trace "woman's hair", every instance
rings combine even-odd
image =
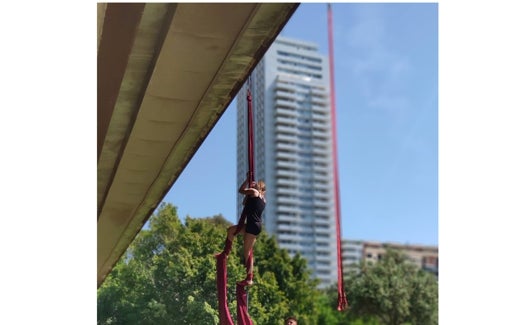
[[[266,192],[266,185],[264,181],[263,180],[259,180],[256,184],[256,188],[259,192],[264,193]]]

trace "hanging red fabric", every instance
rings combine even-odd
[[[227,255],[222,254],[217,257],[217,279],[218,301],[218,306],[220,325],[234,325],[228,306],[227,299]],[[248,312],[247,303],[248,298],[246,288],[245,286],[238,284],[236,286],[237,310],[237,325],[254,325]]]
[[[347,308],[347,299],[345,293],[343,282],[343,270],[341,240],[340,213],[339,179],[338,171],[337,152],[336,118],[335,98],[334,79],[334,63],[333,44],[332,21],[332,11],[330,3],[328,5],[328,29],[329,61],[330,81],[331,103],[331,117],[333,137],[333,150],[334,172],[336,207],[337,256],[338,278],[338,302],[337,309],[341,311]]]
[[[248,153],[247,151],[248,159],[248,187],[250,187],[255,180],[254,175],[254,140],[253,121],[252,100],[252,96],[248,80],[247,99],[247,115],[248,137]],[[244,227],[245,217],[242,213],[239,219],[237,228],[235,232],[235,235]]]
[[[227,258],[225,254],[220,254],[217,258],[217,262],[216,266],[217,270],[217,280],[218,302],[218,306],[220,325],[234,325],[227,303]]]
[[[247,296],[247,292],[245,286],[243,286],[239,284],[238,283],[236,287],[237,305],[237,324],[240,325],[253,325],[253,323],[248,313],[247,304],[248,297]]]
[[[254,146],[253,148],[254,141],[253,122],[252,101],[252,97],[250,89],[248,85],[247,96],[247,109],[248,116],[247,114],[248,120],[248,162],[249,182],[248,186],[251,187],[251,183],[255,180],[254,177]]]

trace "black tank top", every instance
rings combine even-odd
[[[243,211],[243,212],[247,217],[248,224],[250,222],[261,222],[261,218],[263,211],[265,207],[265,202],[259,197],[247,197]]]

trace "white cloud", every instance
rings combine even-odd
[[[352,14],[354,23],[350,26],[344,26],[343,32],[339,33],[340,41],[344,47],[342,55],[350,56],[342,60],[347,64],[344,68],[352,73],[353,83],[357,88],[358,93],[363,96],[369,107],[380,109],[398,114],[408,106],[409,101],[403,91],[406,78],[411,71],[412,65],[408,57],[393,49],[387,42],[391,36],[385,17],[381,14],[377,6],[357,6]]]

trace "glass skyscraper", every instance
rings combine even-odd
[[[306,258],[314,276],[321,280],[321,289],[337,282],[337,253],[333,161],[333,150],[329,93],[329,71],[328,58],[318,52],[318,46],[308,42],[278,37],[269,49],[237,96],[237,175],[244,178],[248,169],[247,148],[247,89],[251,90],[253,102],[255,179],[264,179],[267,187],[266,196],[268,202],[263,217],[266,232],[276,236],[279,245],[291,254],[299,252]],[[239,199],[237,211],[241,210],[241,203]],[[237,179],[238,184],[244,179]]]

